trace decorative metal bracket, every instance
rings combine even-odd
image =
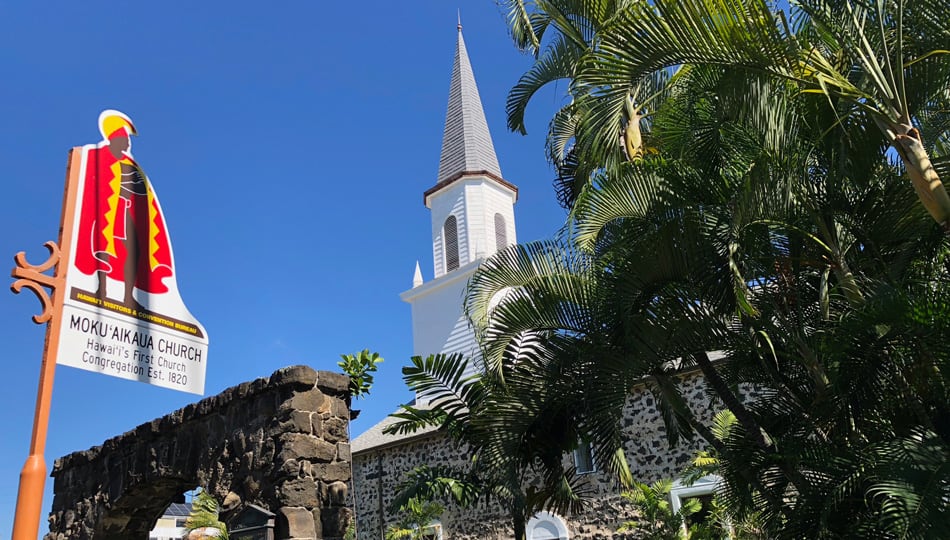
[[[26,259],[26,253],[21,251],[15,255],[14,260],[16,265],[11,272],[11,276],[17,279],[11,284],[11,290],[15,293],[19,293],[25,287],[33,291],[41,302],[41,312],[31,318],[37,324],[42,324],[47,322],[51,319],[53,306],[50,293],[63,285],[64,278],[54,269],[54,275],[45,274],[51,269],[56,268],[61,258],[61,252],[59,246],[53,241],[48,241],[43,245],[49,250],[49,257],[45,262],[39,265],[30,264]],[[44,287],[49,288],[50,292],[45,291]]]

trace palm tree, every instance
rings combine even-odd
[[[385,540],[422,540],[433,537],[431,529],[432,522],[438,519],[444,511],[444,507],[437,503],[414,498],[410,498],[400,509],[405,515],[398,523],[388,528],[385,534]]]
[[[565,208],[570,208],[583,187],[596,171],[642,157],[649,149],[647,141],[653,105],[661,100],[671,71],[663,70],[641,76],[628,82],[620,92],[625,94],[621,104],[622,109],[606,115],[596,109],[596,103],[600,98],[573,84],[585,57],[595,47],[600,34],[611,25],[615,17],[629,4],[629,0],[551,0],[541,3],[518,0],[504,0],[503,4],[517,48],[535,55],[535,63],[519,80],[508,95],[507,109],[509,130],[526,133],[524,118],[529,101],[544,86],[562,80],[570,84],[570,101],[555,114],[550,124],[546,152],[558,175],[555,184],[558,199]]]
[[[747,513],[740,517],[731,512],[729,505],[724,505],[721,499],[714,494],[706,521],[709,532],[721,532],[730,540],[768,540],[770,537],[760,522],[760,515],[756,512]],[[721,463],[718,452],[714,449],[698,451],[694,459],[682,472],[683,485],[690,486],[704,478],[712,476],[722,477]],[[714,415],[710,430],[715,438],[722,443],[728,441],[736,421],[735,416],[726,409]]]
[[[636,381],[646,377],[666,410],[671,438],[703,429],[675,394],[673,366],[695,362],[755,436],[754,421],[718,374],[705,351],[714,350],[714,339],[736,312],[754,314],[746,272],[756,273],[768,251],[745,253],[739,246],[754,246],[769,233],[765,224],[785,207],[782,191],[773,189],[784,181],[774,141],[756,144],[758,125],[732,122],[729,128],[745,137],[727,146],[717,141],[700,142],[716,153],[693,162],[648,157],[637,163],[627,163],[600,174],[575,203],[566,243],[540,243],[508,250],[492,258],[470,283],[467,309],[483,344],[487,368],[498,370],[500,354],[525,333],[541,328],[575,344],[566,349],[577,357],[599,359],[595,364],[575,360],[575,369],[585,369],[587,380],[604,370],[608,371],[596,380],[611,392],[595,392],[604,397],[604,413],[620,414],[622,400]],[[689,91],[670,93],[671,106],[659,112],[666,125],[656,129],[672,131],[675,114],[694,114],[676,100],[696,95],[702,85],[713,86],[705,91],[714,92],[719,78],[694,72]],[[602,463],[612,458],[620,435],[612,432],[610,442],[596,446]],[[737,181],[735,167],[753,171],[745,183]],[[499,304],[495,301],[503,291],[514,289]],[[774,100],[761,106],[776,109]]]
[[[607,167],[613,162],[629,117],[631,93],[645,78],[667,69],[712,66],[776,78],[794,86],[804,101],[822,100],[838,112],[840,123],[857,122],[875,130],[899,157],[922,204],[938,223],[949,228],[950,201],[940,177],[950,158],[944,153],[950,96],[950,33],[944,21],[950,20],[950,5],[939,0],[862,2],[855,0],[799,0],[787,11],[777,10],[769,0],[634,0],[612,4],[617,10],[588,28],[597,35],[585,34],[586,49],[579,53],[580,43],[574,39],[573,48],[557,47],[558,38],[532,71],[571,77],[571,96],[580,100],[587,118],[598,119],[584,127],[596,131],[576,137],[602,141],[591,150],[600,154],[600,163]],[[505,2],[516,41],[537,50],[548,21],[563,13],[561,2],[536,2],[513,0]],[[512,100],[520,103],[531,97],[519,86],[512,91]],[[588,2],[567,2],[574,7],[572,21]],[[812,132],[815,140],[826,133]],[[566,26],[557,27],[566,36]],[[546,71],[543,66],[558,66]]]
[[[489,261],[472,279],[468,306],[480,333],[489,370],[505,363],[503,352],[514,349],[525,336],[545,335],[539,346],[556,353],[562,395],[574,395],[567,387],[572,380],[579,393],[603,385],[595,403],[577,409],[588,415],[576,423],[587,427],[601,458],[614,446],[625,392],[637,376],[645,378],[665,410],[670,435],[697,431],[721,455],[725,497],[740,516],[759,511],[773,532],[799,538],[821,531],[884,538],[906,531],[913,537],[939,537],[947,533],[938,516],[947,511],[950,480],[946,467],[948,388],[942,374],[948,367],[945,324],[941,321],[948,307],[947,270],[941,266],[948,246],[909,196],[892,181],[896,171],[880,170],[879,177],[853,193],[822,193],[813,198],[848,195],[848,200],[795,206],[782,223],[756,212],[755,194],[725,199],[730,204],[680,207],[658,203],[673,201],[676,193],[697,193],[706,177],[666,174],[666,197],[629,199],[619,195],[644,192],[646,181],[636,176],[594,184],[574,209],[590,221],[574,225],[579,231],[610,209],[600,233],[592,236],[593,257],[579,269],[550,262],[551,245],[516,246]],[[711,391],[739,420],[726,441],[717,439],[690,414],[676,388],[675,367],[699,366]],[[839,236],[856,238],[842,255],[860,284],[862,303],[849,298],[849,283],[834,281],[828,248],[817,241],[810,212],[817,208],[837,219]],[[740,384],[756,387],[765,397],[748,406],[732,390]],[[619,217],[618,205],[635,210],[641,202],[647,211]],[[703,351],[722,350],[723,358],[714,365]],[[491,300],[508,287],[515,289],[492,306]],[[694,190],[673,189],[674,182],[690,182]]]
[[[601,456],[610,454],[625,393],[631,380],[646,380],[664,408],[670,436],[698,432],[720,455],[725,483],[724,498],[740,513],[758,512],[773,532],[791,537],[844,533],[868,537],[941,537],[949,533],[940,518],[950,500],[946,464],[950,435],[945,421],[948,401],[946,336],[941,318],[945,310],[947,242],[899,180],[909,162],[894,163],[886,145],[899,145],[880,126],[896,120],[868,109],[868,99],[838,95],[842,89],[794,72],[802,66],[781,56],[810,39],[838,39],[817,31],[819,16],[798,18],[794,33],[775,23],[785,19],[752,2],[631,3],[594,43],[571,87],[593,89],[587,95],[606,112],[623,110],[604,80],[619,87],[675,60],[695,62],[680,69],[651,123],[658,156],[602,168],[573,204],[571,219],[562,240],[510,248],[491,259],[471,281],[467,306],[482,342],[487,368],[500,373],[505,354],[526,337],[541,336],[540,346],[577,385],[605,384],[606,397],[583,411],[597,413],[576,424],[604,428],[587,430]],[[946,168],[945,71],[925,52],[913,57],[930,66],[913,91],[903,90],[911,118],[929,131],[938,172]],[[690,414],[677,390],[674,367],[702,369],[711,394],[737,417],[737,425],[726,441],[719,440]],[[688,58],[645,46],[624,52],[621,46],[677,38],[698,46]],[[669,24],[659,17],[703,8],[733,10],[695,21],[694,28]],[[740,400],[735,388],[740,384],[759,388],[765,396],[752,405]],[[741,46],[730,60],[705,61],[734,38]],[[842,70],[857,81],[866,75],[854,66]],[[910,15],[944,8],[922,3]],[[624,70],[641,56],[654,63]],[[724,358],[714,363],[705,351],[721,351]],[[854,60],[839,48],[840,67]],[[896,17],[880,23],[908,27]],[[776,45],[794,35],[798,42]],[[897,29],[880,34],[892,39]]]
[[[580,510],[585,492],[574,476],[573,469],[564,466],[563,454],[577,446],[576,430],[571,429],[571,399],[561,400],[554,385],[542,385],[539,392],[529,392],[526,384],[536,384],[537,368],[543,364],[527,354],[521,356],[522,364],[508,366],[504,384],[485,375],[463,376],[468,362],[460,355],[434,355],[426,358],[414,357],[411,366],[403,368],[404,377],[409,387],[430,401],[427,407],[404,406],[393,416],[401,420],[386,429],[386,433],[410,433],[427,426],[437,426],[456,447],[468,453],[470,459],[465,467],[423,466],[411,471],[401,486],[392,506],[395,510],[413,500],[447,500],[466,508],[480,501],[499,501],[510,513],[516,540],[525,540],[527,520],[541,509],[565,512]]]

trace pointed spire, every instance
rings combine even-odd
[[[412,287],[415,288],[423,284],[423,279],[419,263],[417,260],[416,263],[415,270],[412,285]]]
[[[457,46],[451,82],[437,183],[463,172],[486,171],[501,178],[501,173],[489,130],[461,31],[461,24],[459,15]]]

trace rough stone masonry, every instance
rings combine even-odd
[[[353,518],[349,490],[351,474],[348,426],[350,418],[348,376],[295,365],[274,372],[270,377],[243,383],[145,424],[90,449],[62,457],[53,464],[54,497],[47,540],[143,539],[167,506],[186,491],[201,486],[223,503],[221,517],[226,523],[250,503],[277,514],[276,539],[339,539]]]

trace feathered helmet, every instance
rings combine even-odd
[[[110,140],[117,137],[129,137],[137,134],[135,127],[130,118],[126,115],[118,111],[109,109],[102,112],[99,116],[99,128],[104,140]]]

